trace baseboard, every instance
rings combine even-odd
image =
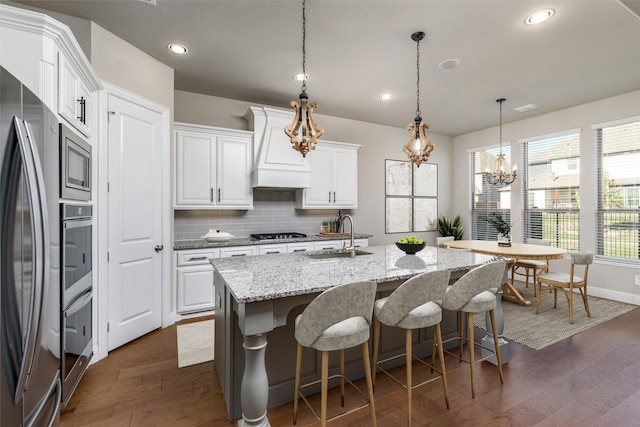
[[[183,313],[183,314],[175,312],[171,314],[172,325],[180,321],[194,318],[207,316],[211,316],[215,315],[215,310],[209,310],[207,311],[198,312],[190,313]]]
[[[616,301],[640,306],[640,295],[631,294],[626,292],[622,292],[598,287],[588,286],[588,295],[603,298]]]

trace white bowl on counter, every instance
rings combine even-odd
[[[210,229],[208,233],[200,237],[208,242],[212,243],[213,242],[225,242],[230,240],[234,236],[227,232],[222,232],[216,229]]]

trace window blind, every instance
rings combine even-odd
[[[471,211],[471,238],[477,240],[497,240],[498,234],[497,230],[484,219],[492,212],[500,213],[506,221],[510,223],[511,195],[511,186],[506,184],[490,184],[486,178],[486,173],[494,168],[496,158],[500,153],[500,148],[493,148],[469,152],[470,178],[470,191],[471,199],[470,203]],[[510,146],[506,142],[507,146],[503,146],[502,151],[508,164],[511,166]]]
[[[525,243],[530,238],[551,240],[551,246],[572,250],[579,250],[580,168],[580,148],[579,129],[558,134],[522,140],[522,156],[524,164],[522,174],[523,235]]]
[[[594,126],[594,136],[597,149],[597,173],[598,185],[596,233],[597,255],[622,260],[640,260],[640,249],[639,245],[640,229],[640,116],[636,118]]]

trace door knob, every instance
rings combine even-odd
[[[156,252],[159,252],[163,250],[164,246],[162,245],[156,245],[154,248]]]

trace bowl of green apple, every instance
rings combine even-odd
[[[408,255],[412,255],[422,250],[427,245],[423,240],[412,235],[409,235],[405,237],[397,240],[395,243],[397,247]]]

